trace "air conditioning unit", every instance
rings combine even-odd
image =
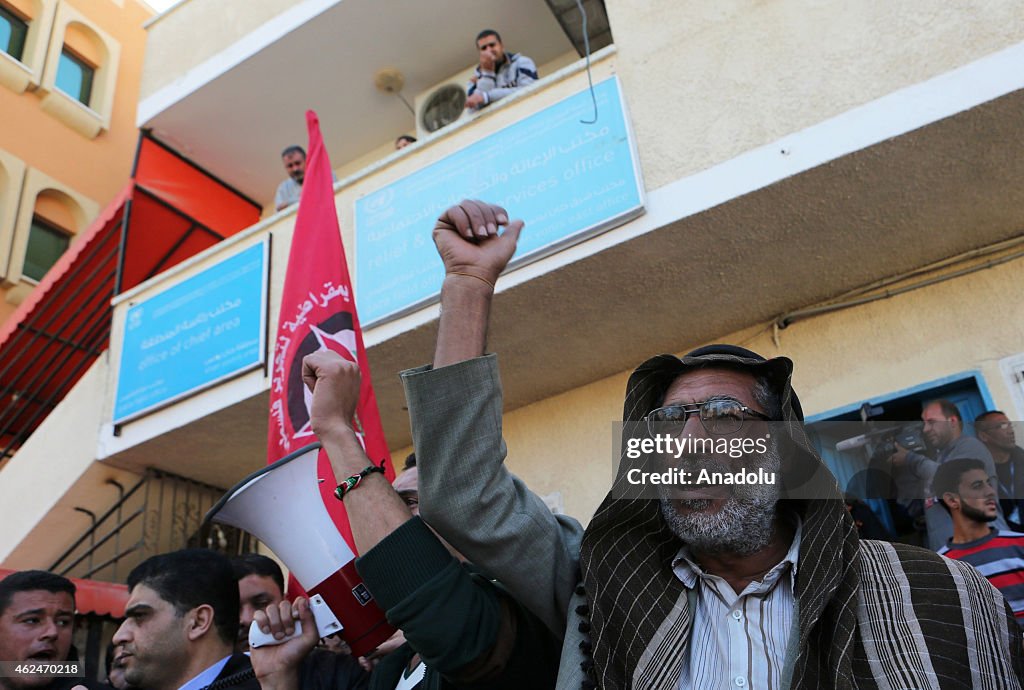
[[[416,114],[417,138],[423,138],[465,117],[467,113],[465,109],[466,87],[475,69],[474,65],[434,85],[414,98],[414,107]]]

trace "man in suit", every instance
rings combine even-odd
[[[199,690],[219,681],[224,681],[220,686],[251,690],[259,689],[247,655],[233,652],[239,622],[239,594],[231,563],[224,555],[206,549],[187,549],[151,557],[132,570],[127,579],[130,596],[125,612],[125,620],[113,637],[112,643],[118,646],[117,657],[124,667],[124,677],[129,685],[148,690]]]

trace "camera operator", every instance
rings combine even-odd
[[[899,445],[891,457],[892,466],[897,477],[910,478],[920,484],[922,497],[927,497],[925,515],[927,530],[927,546],[933,550],[939,550],[953,535],[953,523],[948,513],[935,503],[930,490],[931,481],[940,465],[951,460],[961,458],[974,458],[982,460],[989,476],[995,476],[996,470],[992,456],[983,443],[975,437],[964,435],[962,417],[956,406],[948,400],[940,399],[925,403],[920,417],[924,423],[923,432],[929,446],[938,453],[934,460],[922,454],[909,450]],[[999,529],[1009,529],[1000,510],[994,525]]]

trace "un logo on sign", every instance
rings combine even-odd
[[[390,207],[394,199],[395,191],[391,188],[386,188],[374,194],[368,199],[366,207],[368,212],[373,213],[377,213]]]
[[[144,307],[140,306],[129,311],[127,321],[127,330],[133,330],[142,325],[142,318],[144,315]]]

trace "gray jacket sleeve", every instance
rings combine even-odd
[[[512,595],[538,617],[561,639],[564,633],[568,606],[578,579],[578,556],[584,527],[572,517],[552,514],[543,501],[503,466],[506,450],[502,435],[502,394],[496,356],[489,355],[435,370],[424,368],[402,372],[419,471],[420,516],[475,565],[502,583]]]
[[[926,491],[930,489],[931,482],[938,467],[938,463],[934,460],[922,454],[912,451],[908,451],[906,458],[906,470],[922,482],[922,489]],[[922,495],[917,498],[923,498],[926,496]]]
[[[485,105],[498,101],[506,96],[519,90],[524,87],[537,81],[538,77],[537,69],[531,58],[518,53],[513,63],[509,65],[507,69],[514,70],[514,80],[515,86],[498,87],[498,75],[494,72],[485,72],[477,68],[476,73],[478,78],[468,91],[470,95],[476,91],[483,93],[485,97]]]

